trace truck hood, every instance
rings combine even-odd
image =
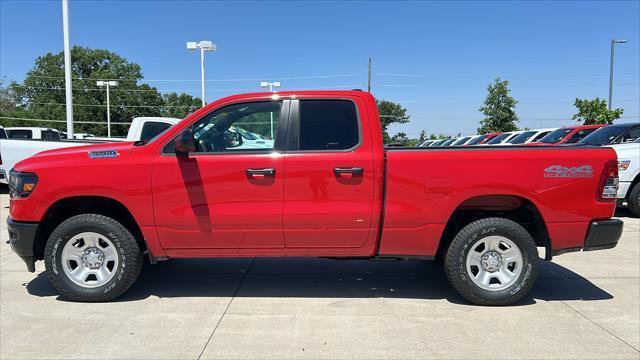
[[[32,156],[17,163],[14,168],[19,171],[31,171],[40,167],[58,166],[63,164],[68,166],[75,163],[83,165],[92,160],[97,161],[117,161],[125,158],[136,148],[132,142],[118,142],[114,143],[106,143],[66,147],[62,148],[43,151]]]

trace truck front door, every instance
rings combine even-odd
[[[284,156],[278,151],[285,137],[289,100],[271,100],[230,104],[207,114],[192,125],[197,152],[179,156],[174,153],[173,139],[166,144],[153,168],[153,203],[155,220],[160,241],[165,249],[222,248],[284,248],[284,240],[282,227],[283,173]]]

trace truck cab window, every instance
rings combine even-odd
[[[47,130],[43,130],[41,133],[42,139],[44,140],[53,141],[57,141],[61,140],[60,133],[56,131]]]
[[[33,138],[32,131],[30,130],[17,129],[13,130],[6,130],[6,132],[8,136],[8,138],[17,139],[31,139]]]
[[[140,140],[149,140],[155,137],[166,130],[171,127],[171,124],[162,122],[150,121],[144,124],[142,128],[141,133]]]
[[[260,151],[273,151],[274,143],[282,105],[282,101],[265,101],[258,102],[233,104],[217,110],[201,119],[193,125],[194,138],[198,152],[212,153],[225,152]]]
[[[352,148],[358,144],[359,138],[358,120],[355,105],[353,102],[345,100],[300,100],[300,117],[299,150],[347,150]]]

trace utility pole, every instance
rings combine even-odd
[[[615,44],[620,44],[628,42],[625,40],[611,40],[610,61],[610,71],[609,92],[608,105],[608,109],[611,110],[612,106],[613,82],[614,68],[614,60]]]
[[[282,84],[278,81],[272,82],[266,81],[264,81],[260,83],[261,87],[264,88],[268,87],[269,88],[269,92],[273,92],[273,87],[280,87],[281,85]],[[274,139],[274,129],[273,112],[270,112],[270,129],[271,139]]]
[[[369,57],[368,62],[368,85],[367,90],[370,94],[371,90],[371,85],[372,73],[371,75],[372,69],[372,59],[373,58]]]
[[[110,86],[115,86],[119,85],[117,81],[109,81],[97,80],[96,85],[100,87],[106,86],[106,95],[107,117],[107,127],[108,133],[107,137],[111,138],[110,115],[110,95],[109,97],[110,91]]]
[[[212,41],[207,41],[203,40],[198,42],[187,42],[187,50],[193,50],[200,49],[200,54],[201,76],[201,85],[202,107],[206,106],[205,93],[205,77],[204,54],[205,51],[213,51],[213,52],[217,51],[217,45],[211,42]]]
[[[65,85],[66,109],[66,129],[68,139],[73,139],[73,108],[72,87],[71,64],[70,38],[69,29],[69,19],[68,0],[62,0],[63,24],[64,50]]]

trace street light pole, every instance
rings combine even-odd
[[[612,106],[613,82],[614,68],[614,60],[615,44],[621,43],[620,44],[628,42],[625,40],[617,40],[613,39],[615,40],[611,40],[610,61],[610,73],[609,90],[608,105],[608,109],[611,110]]]
[[[62,0],[63,22],[64,53],[65,83],[66,111],[66,117],[67,139],[73,139],[73,107],[71,65],[70,37],[69,24],[69,19],[68,0]]]
[[[100,80],[96,82],[97,86],[101,87],[105,86],[106,88],[106,94],[107,116],[107,125],[108,135],[109,139],[111,137],[110,118],[110,86],[117,86],[119,82],[115,81],[106,81]]]
[[[280,82],[272,82],[264,81],[259,84],[263,88],[269,87],[269,92],[273,92],[273,87],[278,87],[282,86]],[[270,128],[271,138],[273,141],[274,137],[274,129],[273,116],[273,112],[270,112]]]
[[[205,78],[204,55],[204,51],[217,51],[217,45],[209,41],[203,41],[205,40],[197,42],[187,42],[187,50],[193,50],[200,49],[201,81],[201,93],[202,107],[206,106],[205,93]]]

